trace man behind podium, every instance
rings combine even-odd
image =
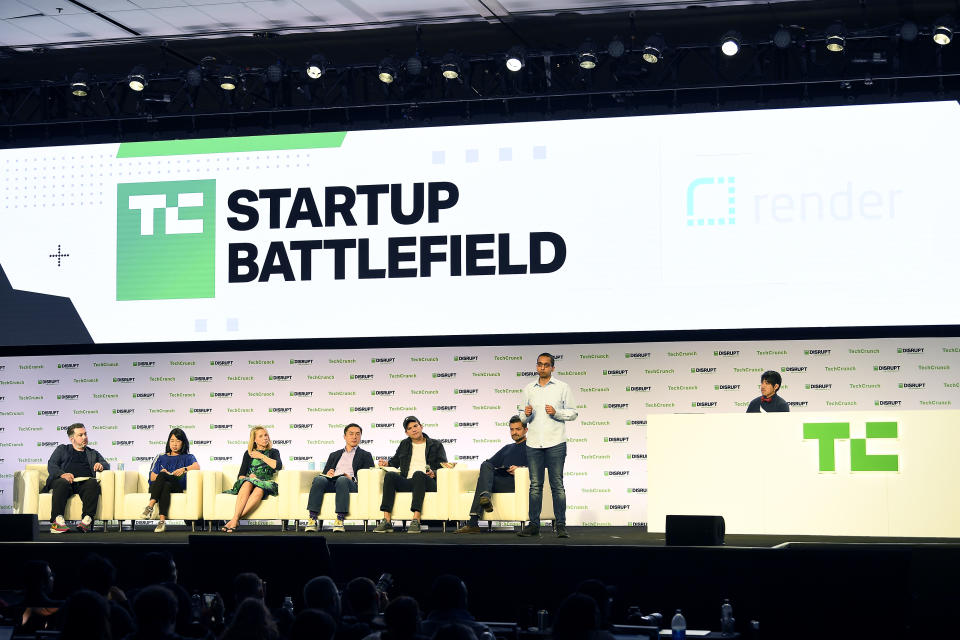
[[[762,374],[760,388],[761,392],[761,396],[751,401],[745,413],[758,413],[789,412],[789,404],[777,394],[782,382],[781,376],[777,371],[768,370]]]

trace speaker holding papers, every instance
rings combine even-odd
[[[665,533],[667,546],[716,546],[724,544],[725,528],[725,523],[722,516],[697,515],[667,515]]]

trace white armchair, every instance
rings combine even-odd
[[[368,520],[375,520],[380,517],[379,505],[380,497],[379,489],[382,485],[382,472],[377,469],[360,469],[358,473],[358,492],[350,494],[348,520],[363,520],[365,531]],[[299,525],[298,521],[307,518],[307,503],[313,479],[323,473],[319,470],[283,470],[281,474],[286,474],[284,487],[288,492],[281,518],[294,521],[295,531]],[[325,493],[318,520],[332,520],[336,519],[335,504],[335,495],[333,491]]]
[[[123,520],[130,520],[132,529],[137,519],[143,519],[142,514],[144,508],[150,500],[148,477],[150,469],[148,465],[142,465],[139,471],[116,471],[115,510],[115,518],[121,521],[121,531]],[[184,492],[172,494],[168,518],[174,520],[198,520],[203,516],[202,505],[203,493],[202,484],[203,478],[201,470],[189,470],[187,474],[187,487]],[[191,521],[191,529],[195,530],[195,523]]]
[[[493,512],[482,512],[479,519],[490,522],[499,521],[527,521],[529,514],[529,491],[530,483],[529,468],[521,467],[514,472],[515,490],[511,493],[493,493],[491,499]],[[474,496],[479,475],[479,470],[458,467],[453,470],[451,488],[448,496],[449,502],[449,519],[462,521],[470,519],[469,512]],[[549,482],[545,474],[541,515],[541,520],[553,520],[555,516]]]
[[[228,521],[233,517],[237,496],[223,492],[232,488],[238,476],[240,465],[224,465],[222,470],[203,470],[202,486],[203,493],[202,508],[203,519],[207,521],[211,530],[215,520]],[[249,520],[283,520],[282,527],[286,531],[285,506],[289,471],[281,470],[277,475],[278,495],[268,497],[259,503],[244,519]]]
[[[444,521],[444,532],[446,528],[446,520],[450,519],[448,514],[450,501],[448,495],[454,481],[454,469],[441,468],[436,471],[438,488],[436,492],[426,492],[421,513],[421,520],[439,520]],[[372,485],[374,490],[366,495],[371,501],[368,505],[369,511],[379,517],[383,517],[380,509],[385,473],[380,469],[372,469],[374,475]],[[412,493],[398,490],[391,515],[392,520],[404,521],[413,519],[413,514],[410,508]]]
[[[25,470],[14,472],[14,512],[20,514],[36,514],[41,523],[50,520],[52,505],[52,492],[40,493],[47,480],[49,474],[46,465],[26,465]],[[102,521],[106,530],[108,521],[114,519],[115,501],[115,475],[113,471],[97,472],[96,476],[100,483],[101,493],[94,519]],[[73,495],[68,499],[64,515],[65,520],[79,520],[82,516],[82,503],[79,495]]]

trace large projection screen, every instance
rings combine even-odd
[[[778,327],[945,325],[957,323],[957,297],[945,294],[943,280],[958,271],[960,255],[952,246],[960,224],[951,204],[958,104],[943,102],[562,121],[1,150],[3,212],[0,216],[0,289],[3,344],[53,344],[641,331]]]

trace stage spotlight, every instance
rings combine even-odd
[[[189,87],[196,88],[202,84],[203,78],[203,73],[201,67],[193,67],[186,72],[186,82]]]
[[[781,27],[773,34],[773,42],[776,47],[780,49],[787,49],[792,44],[792,34],[787,28]]]
[[[145,66],[141,65],[136,65],[127,76],[128,85],[131,90],[138,92],[142,92],[146,87],[147,83]]]
[[[218,75],[220,88],[225,91],[231,91],[235,90],[239,82],[239,69],[233,65],[221,65]]]
[[[524,48],[518,44],[509,49],[506,55],[505,64],[507,69],[512,72],[520,71],[525,65],[526,52]]]
[[[306,64],[305,72],[307,76],[312,79],[319,79],[326,71],[326,60],[324,56],[320,54],[314,54]]]
[[[952,40],[954,33],[955,25],[953,20],[949,16],[945,16],[938,19],[934,24],[932,37],[935,43],[942,46],[948,45]]]
[[[732,30],[725,33],[721,40],[721,50],[723,54],[729,57],[735,56],[740,51],[742,36],[737,32]]]
[[[397,74],[396,65],[392,57],[387,57],[380,62],[378,69],[378,79],[385,84],[390,84],[394,82]]]
[[[449,52],[442,57],[441,62],[441,72],[444,78],[450,80],[454,80],[459,78],[462,70],[462,66],[459,57],[454,52]]]
[[[421,59],[418,54],[414,54],[407,59],[405,67],[407,73],[412,76],[417,76],[423,71],[423,64]]]
[[[80,69],[74,73],[71,80],[70,89],[73,96],[80,97],[86,97],[89,92],[89,83],[90,77],[89,73],[82,69]]]
[[[662,61],[666,47],[664,38],[659,33],[646,38],[642,52],[642,59],[649,64],[655,64]]]
[[[825,44],[828,51],[837,53],[845,51],[846,29],[841,23],[836,22],[829,26],[825,33]]]
[[[626,50],[626,48],[623,42],[620,38],[616,36],[608,43],[607,52],[612,58],[619,58],[623,56]]]
[[[598,57],[592,41],[588,39],[581,44],[577,51],[577,58],[579,66],[583,69],[588,70],[594,69],[597,65]]]
[[[918,25],[912,21],[906,21],[899,27],[899,36],[904,41],[910,42],[915,41],[919,33]]]
[[[278,63],[270,64],[266,69],[266,78],[269,83],[277,84],[282,81],[283,71],[282,66]]]

